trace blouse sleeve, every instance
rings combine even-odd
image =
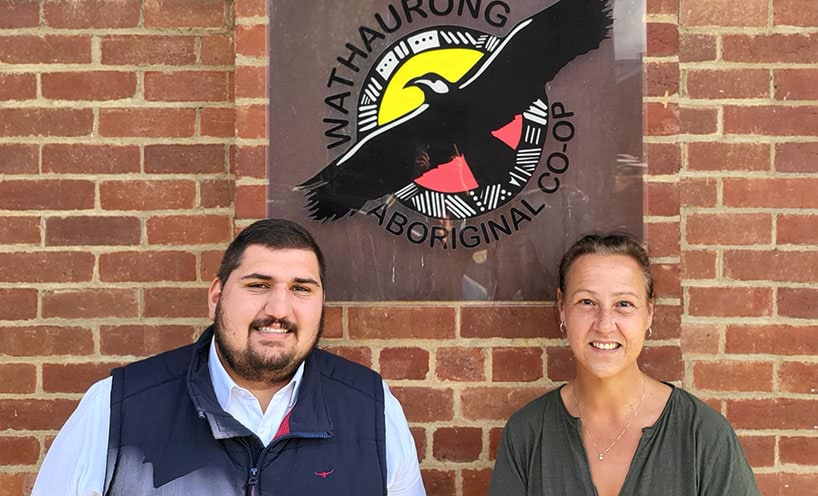
[[[529,450],[521,449],[515,445],[512,433],[512,426],[507,424],[503,432],[499,446],[494,468],[490,487],[489,496],[525,496],[527,492],[527,473]]]
[[[719,416],[710,430],[709,435],[705,436],[702,440],[699,456],[700,484],[699,496],[720,496],[724,495],[737,496],[761,496],[751,468],[735,433],[730,425],[724,418]]]

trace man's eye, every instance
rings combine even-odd
[[[261,289],[269,287],[264,283],[251,283],[247,285],[249,286],[248,287],[255,289]]]
[[[300,292],[311,292],[311,288],[304,286],[293,286],[293,291]]]

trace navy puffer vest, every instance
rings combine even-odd
[[[214,331],[210,327],[196,343],[114,370],[111,400],[111,417],[105,495],[294,495],[368,496],[386,494],[385,426],[383,388],[380,376],[369,369],[321,350],[315,350],[307,359],[297,402],[271,443],[266,448],[253,433],[221,409],[214,393],[207,365],[209,346]]]

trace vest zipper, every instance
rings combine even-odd
[[[248,485],[248,496],[255,496],[255,487],[257,483],[257,479],[258,471],[257,467],[252,467],[250,470],[250,474],[247,485]]]
[[[245,447],[247,448],[248,454],[252,467],[250,468],[247,483],[247,496],[255,496],[255,490],[258,482],[259,468],[261,461],[268,450],[277,442],[284,439],[295,437],[313,439],[324,439],[332,437],[329,433],[292,432],[274,439],[266,446],[262,450],[254,461],[252,451],[248,443],[245,442]]]

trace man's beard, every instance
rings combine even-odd
[[[255,327],[271,326],[277,323],[283,328],[294,333],[298,331],[297,325],[286,319],[258,319],[252,322],[248,329],[246,348],[242,350],[230,348],[223,336],[223,315],[220,301],[217,305],[214,326],[215,343],[220,354],[234,372],[247,381],[274,384],[283,382],[288,380],[293,376],[300,365],[315,348],[323,332],[324,320],[323,308],[320,319],[318,331],[314,340],[304,353],[300,353],[295,347],[291,349],[272,356],[266,356],[255,349],[251,344],[251,337]]]

